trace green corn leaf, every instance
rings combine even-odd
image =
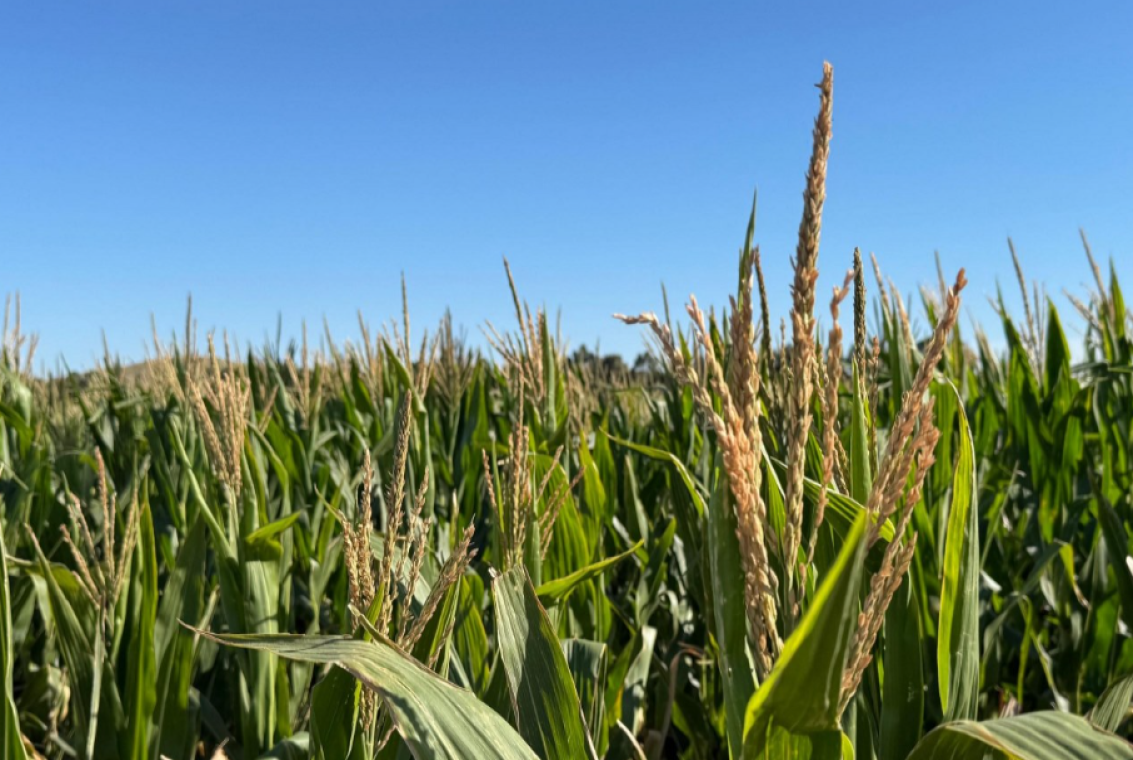
[[[523,568],[515,567],[493,580],[497,634],[501,658],[505,668],[520,733],[535,752],[548,760],[574,760],[597,757],[585,724],[578,694],[556,633]]]
[[[609,496],[601,479],[601,475],[584,437],[580,442],[578,450],[579,464],[582,474],[582,504],[586,513],[603,520],[608,510],[608,500]],[[568,498],[567,503],[573,501]]]
[[[1044,391],[1048,394],[1052,394],[1057,386],[1060,376],[1070,374],[1070,351],[1066,337],[1062,327],[1058,312],[1053,303],[1048,300],[1047,334],[1046,339],[1046,352],[1044,364]]]
[[[1127,532],[1121,519],[1113,507],[1103,495],[1098,500],[1098,517],[1107,550],[1106,554],[1115,577],[1121,602],[1121,617],[1127,626],[1133,627],[1133,570],[1130,565]]]
[[[638,551],[644,543],[643,539],[620,554],[597,561],[579,569],[567,575],[542,584],[535,590],[540,602],[546,605],[554,604],[566,596],[577,586],[600,575],[603,571]]]
[[[556,519],[547,553],[542,562],[542,571],[547,584],[568,577],[580,568],[584,568],[592,561],[591,548],[586,537],[583,518],[573,499],[567,498],[562,504]],[[569,583],[550,587],[569,590]]]
[[[146,760],[149,753],[149,731],[157,699],[156,694],[157,671],[154,646],[158,596],[158,576],[152,516],[147,502],[141,502],[138,528],[139,534],[131,569],[133,577],[129,589],[130,597],[129,602],[135,611],[128,653],[127,679],[124,705],[126,716],[126,756],[132,760]]]
[[[824,525],[829,525],[836,535],[843,538],[865,510],[863,503],[828,488],[828,497]],[[809,478],[804,478],[804,496],[810,504],[817,500],[821,487],[818,482]],[[880,525],[879,534],[881,541],[888,543],[893,539],[894,524],[890,519]],[[776,468],[785,471],[777,462]]]
[[[310,747],[311,739],[309,734],[305,732],[300,732],[277,743],[267,752],[261,756],[261,760],[307,760],[310,756]]]
[[[727,481],[722,474],[712,496],[708,512],[707,542],[715,640],[718,652],[726,722],[726,732],[730,755],[734,759],[741,757],[744,733],[744,714],[755,690],[756,680],[747,652],[747,622],[745,608],[744,576],[741,567],[740,551],[736,530],[737,522]],[[717,454],[717,470],[723,473]]]
[[[668,567],[671,550],[675,537],[677,527],[675,519],[670,519],[664,531],[651,548],[649,561],[637,584],[634,606],[635,621],[637,626],[644,627],[662,600],[662,587],[668,575]]]
[[[26,753],[24,748],[17,710],[13,694],[13,655],[11,602],[8,575],[7,553],[2,529],[0,531],[0,653],[4,692],[2,709],[4,714],[0,719],[0,747],[4,760],[26,760]]]
[[[952,489],[952,500],[946,535],[937,647],[938,683],[945,719],[951,721],[975,718],[979,693],[979,583],[980,563],[974,443],[962,405],[959,412],[960,435]],[[959,401],[959,395],[954,386],[948,385]]]
[[[782,482],[775,464],[771,459],[764,446],[762,460],[764,472],[764,481],[768,521],[771,526],[775,536],[783,536],[786,522],[786,513],[785,496]],[[822,487],[817,481],[811,481],[809,485],[804,479],[804,494],[811,503],[815,503]],[[836,508],[827,514],[833,518],[828,525],[838,530],[834,525],[840,521],[835,514],[841,512],[840,508]],[[853,522],[853,518],[840,526],[844,528]]]
[[[1099,698],[1097,703],[1086,716],[1093,724],[1104,730],[1113,732],[1117,730],[1128,716],[1133,697],[1133,675],[1129,675],[1109,685]]]
[[[673,484],[673,500],[679,535],[685,546],[685,550],[690,559],[690,580],[695,589],[696,598],[700,601],[704,582],[702,575],[703,551],[705,524],[705,506],[704,499],[691,475],[680,458],[670,452],[606,434],[611,440],[656,461],[666,463],[684,486],[683,491]],[[704,601],[705,607],[711,607],[710,601]]]
[[[628,654],[634,655],[625,672],[621,714],[620,720],[635,736],[645,729],[647,698],[646,688],[657,641],[657,630],[649,625],[640,630],[639,637],[635,637],[634,646],[626,650]],[[639,651],[635,645],[639,638],[641,646]]]
[[[254,531],[246,537],[245,541],[250,545],[260,542],[265,542],[284,532],[295,524],[304,513],[301,511],[294,511],[289,514],[262,527]]]
[[[483,597],[483,580],[477,575],[468,572],[462,578],[460,584],[460,598],[453,630],[452,641],[457,657],[455,661],[460,663],[463,669],[465,685],[483,698],[489,682],[489,643],[479,603]]]
[[[774,726],[770,730],[764,746],[759,754],[747,754],[744,758],[751,758],[783,760],[854,760],[856,755],[852,741],[847,735],[837,730],[824,731],[807,734],[794,734],[778,726]]]
[[[1008,718],[981,722],[963,721],[944,724],[928,734],[909,756],[907,760],[1101,760],[1133,760],[1133,745],[1092,725],[1081,717],[1055,711],[1041,711]]]
[[[920,622],[920,607],[916,597],[913,574],[910,569],[886,611],[883,657],[884,680],[882,686],[880,733],[880,757],[884,760],[903,760],[920,739],[923,731],[924,713],[923,631]]]
[[[379,694],[392,715],[396,728],[417,760],[536,760],[536,756],[518,733],[490,708],[466,690],[452,685],[386,642],[369,642],[334,636],[235,634],[223,635],[197,631],[202,635],[229,646],[272,652],[281,657],[308,662],[336,664]]]
[[[311,756],[315,760],[333,760],[350,757],[358,714],[360,685],[353,675],[340,667],[334,666],[314,687],[311,698],[310,739]]]
[[[73,574],[67,568],[52,566],[37,545],[38,572],[45,581],[51,614],[55,622],[58,643],[71,680],[72,708],[81,731],[79,745],[85,749],[93,743],[96,756],[114,757],[117,753],[117,738],[113,731],[121,722],[121,706],[113,678],[104,678],[105,658],[99,657],[101,637],[97,632],[93,643],[84,623],[96,624],[100,622],[88,598],[84,596]]]
[[[579,639],[571,639],[561,642],[566,660],[580,698],[580,703],[591,733],[591,738],[600,757],[604,755],[608,740],[608,727],[605,717],[605,697],[604,690],[608,665],[608,648],[605,643]]]
[[[1117,318],[1113,320],[1113,328],[1115,335],[1119,340],[1125,338],[1125,321],[1121,319],[1121,315],[1127,314],[1124,298],[1119,282],[1116,268],[1112,259],[1110,265],[1110,298],[1113,305],[1113,311]]]
[[[986,662],[993,648],[994,641],[1005,624],[1017,608],[1028,603],[1030,595],[1038,588],[1051,562],[1059,556],[1061,547],[1066,545],[1061,542],[1056,542],[1046,547],[1042,554],[1035,558],[1033,567],[1027,578],[1019,589],[1008,595],[1002,608],[998,613],[984,628],[982,634],[984,645],[983,665],[986,666]]]
[[[441,602],[430,620],[426,623],[418,640],[411,653],[419,662],[435,662],[435,671],[443,677],[447,677],[449,661],[449,641],[446,637],[446,632],[454,625],[461,594],[461,583],[455,583],[447,589]]]
[[[607,434],[610,439],[619,444],[657,461],[667,462],[678,475],[686,488],[698,515],[703,516],[705,509],[703,498],[700,494],[691,475],[680,459],[671,452],[620,438],[613,435]]]
[[[155,624],[155,655],[158,667],[157,686],[156,742],[158,746],[158,756],[185,758],[191,756],[196,742],[199,719],[190,699],[190,687],[193,669],[193,634],[178,624],[180,619],[199,620],[202,613],[202,591],[205,581],[205,564],[208,546],[205,522],[198,517],[193,523],[183,540],[173,568],[164,586]]]
[[[857,625],[858,597],[865,551],[864,533],[868,517],[862,514],[849,532],[835,562],[825,577],[796,629],[787,641],[773,670],[751,699],[746,712],[744,731],[744,758],[773,760],[801,756],[806,746],[814,757],[839,757],[842,751],[839,724],[839,704],[842,679],[852,638]],[[795,754],[782,754],[788,746]]]

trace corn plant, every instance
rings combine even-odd
[[[340,341],[328,331],[239,350],[220,333],[199,342],[191,304],[181,334],[155,340],[147,362],[126,367],[109,350],[96,372],[33,376],[34,339],[21,334],[18,299],[5,324],[0,362],[0,673],[4,681],[0,742],[5,758],[407,758],[877,758],[1132,758],[1133,631],[1133,323],[1113,267],[1105,273],[1082,236],[1093,292],[1062,294],[1085,330],[1073,351],[1056,300],[1025,277],[1025,249],[1007,245],[1023,314],[995,298],[1002,341],[958,326],[967,279],[942,273],[914,299],[886,281],[877,257],[823,250],[822,267],[846,273],[827,297],[816,288],[833,119],[833,69],[824,67],[792,272],[790,314],[773,324],[753,205],[739,251],[735,292],[721,311],[689,298],[683,320],[669,309],[619,317],[641,328],[649,348],[630,371],[580,350],[571,355],[544,310],[525,301],[508,262],[504,265],[514,325],[484,326],[487,354],[472,348],[447,316],[434,331],[411,325],[406,283],[399,319],[375,330],[360,314],[357,337]]]

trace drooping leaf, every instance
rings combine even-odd
[[[1130,760],[1133,756],[1133,746],[1118,737],[1097,728],[1081,717],[1054,711],[1040,711],[1008,718],[981,722],[963,721],[944,724],[928,734],[909,756],[907,760],[1100,760]]]
[[[468,691],[450,684],[386,642],[370,642],[335,636],[236,634],[221,635],[198,631],[203,635],[226,645],[271,652],[282,657],[308,662],[336,664],[379,694],[390,711],[397,730],[418,760],[462,760],[469,758],[500,760],[535,760],[536,756],[518,733],[490,708]]]
[[[567,575],[542,584],[535,590],[541,603],[550,605],[568,595],[577,586],[600,575],[604,570],[635,553],[642,547],[644,541],[639,541],[623,553],[594,562]]]

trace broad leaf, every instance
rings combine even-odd
[[[220,635],[199,631],[203,635],[229,646],[270,652],[286,658],[308,662],[336,664],[381,695],[398,731],[417,760],[450,760],[533,760],[537,757],[511,726],[470,692],[446,682],[388,642],[369,642],[333,636],[277,635]]]
[[[850,645],[857,625],[858,598],[864,554],[864,532],[868,518],[863,514],[851,528],[837,559],[824,579],[795,631],[786,643],[773,670],[752,698],[746,712],[744,732],[744,758],[789,757],[772,751],[786,740],[780,731],[796,736],[793,747],[803,739],[824,746],[841,747],[831,736],[839,731],[839,704],[842,680]]]
[[[585,725],[579,698],[565,657],[554,628],[541,605],[524,568],[516,566],[493,581],[498,643],[501,659],[505,667],[520,734],[540,756],[549,760],[575,760],[596,755]]]
[[[909,756],[908,760],[1101,760],[1133,760],[1133,746],[1114,735],[1096,728],[1083,718],[1060,712],[1041,711],[1008,718],[982,722],[962,721],[946,724],[929,733]]]
[[[1129,675],[1109,685],[1099,698],[1097,703],[1087,715],[1088,720],[1103,730],[1116,731],[1128,715],[1131,703],[1133,703],[1133,675]]]

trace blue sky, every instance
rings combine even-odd
[[[257,343],[281,320],[286,334],[325,317],[339,336],[354,336],[357,308],[376,324],[399,312],[399,272],[406,272],[415,326],[433,324],[447,304],[474,338],[483,319],[509,325],[510,304],[500,258],[508,256],[525,297],[561,310],[569,339],[633,355],[641,348],[640,331],[613,323],[610,312],[659,309],[662,280],[675,301],[694,291],[703,302],[721,304],[734,286],[735,264],[753,188],[759,187],[759,230],[775,316],[787,314],[788,286],[822,60],[835,65],[834,133],[820,261],[822,302],[857,247],[877,253],[884,269],[906,293],[935,280],[934,249],[948,271],[968,267],[970,315],[987,320],[996,280],[1014,286],[1005,238],[1013,235],[1029,275],[1046,282],[1058,301],[1090,279],[1076,231],[1085,226],[1098,256],[1114,258],[1124,279],[1133,281],[1132,5],[1128,3],[837,3],[451,2],[38,2],[0,9],[0,232],[5,290],[23,293],[25,325],[41,333],[40,365],[88,367],[100,351],[102,329],[123,357],[140,357],[153,312],[163,332],[180,326],[190,290],[202,328],[218,326]]]

